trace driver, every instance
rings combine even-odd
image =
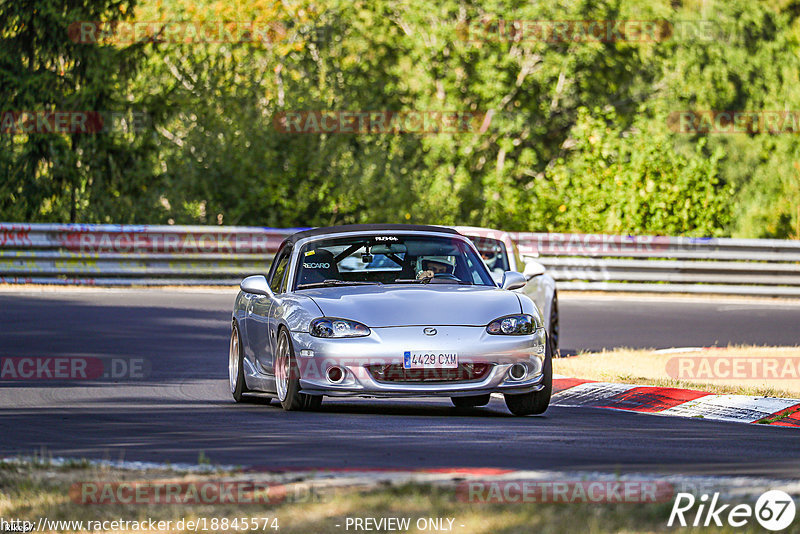
[[[431,259],[424,259],[421,263],[423,271],[431,271],[434,275],[439,274],[447,274],[454,275],[454,266],[447,262]]]
[[[498,265],[500,257],[496,250],[492,249],[481,249],[480,253],[483,260],[492,272],[502,272],[503,270],[500,265]]]

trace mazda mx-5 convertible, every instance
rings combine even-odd
[[[230,388],[236,402],[252,395],[278,399],[285,410],[318,409],[324,396],[397,397],[450,397],[457,409],[487,405],[492,393],[503,393],[508,410],[517,415],[540,414],[548,408],[552,387],[552,357],[539,310],[527,295],[513,291],[525,285],[526,279],[520,272],[505,272],[498,286],[472,242],[454,229],[429,226],[385,224],[319,228],[295,233],[282,243],[268,274],[244,278],[234,305],[229,357]]]

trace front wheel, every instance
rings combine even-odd
[[[508,394],[504,395],[506,404],[509,410],[515,415],[519,416],[541,414],[545,412],[549,405],[552,392],[552,354],[548,342],[545,357],[542,383],[544,387],[542,390],[529,393],[516,395]]]
[[[232,396],[237,403],[243,401],[243,393],[247,392],[243,367],[243,357],[238,328],[238,324],[233,324],[229,348],[229,383]]]
[[[322,396],[313,396],[300,393],[300,374],[294,352],[293,346],[286,330],[282,328],[279,333],[275,364],[275,374],[277,395],[283,409],[287,411],[304,410],[317,410],[321,406]]]

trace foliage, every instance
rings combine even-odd
[[[573,132],[574,137],[570,155],[558,160],[554,168],[546,173],[544,192],[538,199],[536,212],[550,212],[556,214],[552,225],[546,230],[571,232],[580,231],[587,225],[597,232],[614,234],[647,232],[663,235],[682,235],[707,236],[720,235],[730,219],[731,188],[720,186],[719,165],[723,153],[720,148],[710,155],[706,155],[704,138],[696,144],[695,151],[687,156],[675,153],[669,135],[652,125],[666,122],[666,116],[652,122],[635,123],[632,131],[622,132],[618,126],[619,121],[614,114],[582,109]]]
[[[126,0],[52,2],[37,0],[16,0],[0,3],[0,111],[8,118],[7,112],[43,113],[58,111],[98,114],[105,128],[102,133],[18,133],[6,123],[0,141],[0,219],[16,221],[66,221],[127,222],[146,218],[148,201],[152,203],[159,179],[152,166],[160,142],[151,130],[136,133],[131,126],[131,117],[141,117],[139,107],[148,97],[129,93],[129,87],[144,56],[140,45],[123,49],[97,43],[84,44],[74,42],[69,33],[69,21],[93,21],[130,18],[133,13],[134,3]]]
[[[376,221],[488,225],[514,230],[797,237],[800,232],[800,149],[793,134],[687,134],[670,127],[670,113],[685,110],[800,110],[800,24],[794,4],[744,1],[688,2],[613,0],[546,3],[517,0],[323,0],[142,0],[138,7],[128,0],[24,0],[0,4],[0,110],[79,109],[146,110],[148,128],[111,135],[0,135],[0,220],[228,224],[299,226]],[[483,128],[465,133],[413,134],[286,133],[277,126],[282,112],[323,111],[488,112]],[[228,42],[73,43],[68,37],[69,24],[79,20],[127,20],[206,23],[247,21],[269,30],[265,40]],[[488,21],[552,21],[670,20],[672,33],[659,33],[656,39],[579,40],[486,38],[479,32]]]

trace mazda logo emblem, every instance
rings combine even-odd
[[[432,336],[437,334],[437,330],[434,328],[425,328],[423,332],[424,332],[425,335]]]

